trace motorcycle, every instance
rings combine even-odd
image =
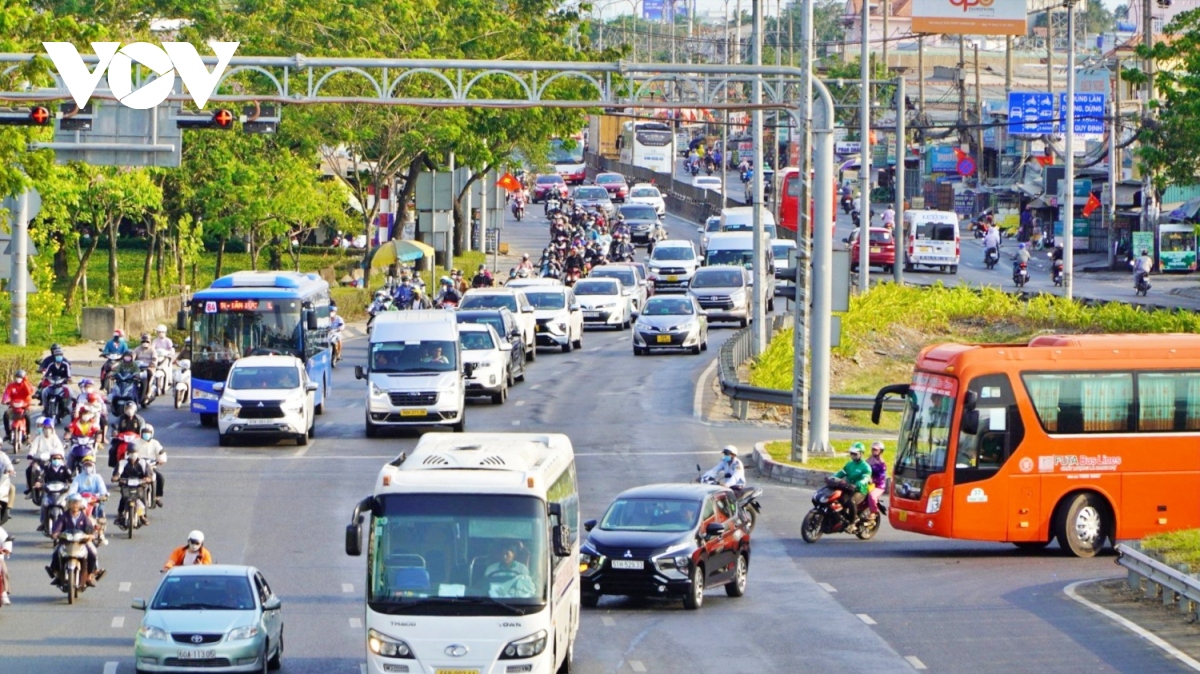
[[[999,260],[999,254],[997,249],[993,247],[989,247],[985,254],[985,262],[986,268],[990,270],[993,269]]]
[[[558,199],[551,197],[545,201],[545,205],[544,214],[548,217],[555,212],[560,210],[561,205]]]
[[[43,412],[44,416],[54,419],[57,424],[69,415],[69,404],[68,400],[69,394],[67,387],[69,379],[55,377],[44,380],[42,388]]]
[[[180,359],[176,362],[175,369],[173,378],[174,382],[174,404],[176,409],[179,409],[190,400],[190,361],[187,359]]]
[[[29,492],[27,496],[39,510],[43,503],[45,494],[42,486],[41,486],[44,469],[42,459],[34,457],[30,457],[30,467],[27,485]]]
[[[6,523],[11,517],[13,505],[16,499],[15,486],[11,476],[6,473],[0,473],[0,526]]]
[[[1146,296],[1151,286],[1148,280],[1148,274],[1141,272],[1135,273],[1135,294],[1143,296]]]
[[[68,595],[68,604],[74,604],[79,594],[86,589],[85,575],[88,553],[87,545],[92,536],[81,531],[63,531],[58,537],[59,544],[57,549],[59,563],[58,568],[53,569],[55,579],[53,583]]]
[[[523,220],[525,209],[524,205],[518,202],[514,202],[512,208],[512,212],[516,219],[519,221]]]
[[[143,407],[147,407],[159,396],[166,395],[169,389],[170,377],[172,366],[172,355],[169,350],[157,349],[153,369],[148,380],[146,394]]]
[[[576,285],[575,284],[581,277],[581,270],[575,266],[571,266],[567,270],[563,277],[563,284],[569,287]]]
[[[101,368],[99,385],[102,391],[108,392],[108,383],[109,377],[114,367],[121,361],[121,354],[105,354],[101,351],[101,355],[105,360]]]
[[[854,485],[842,479],[828,477],[823,488],[816,492],[812,498],[813,507],[803,518],[801,533],[803,540],[808,543],[816,543],[824,534],[843,533],[855,535],[862,540],[870,540],[878,531],[882,515],[886,514],[886,507],[880,503],[880,515],[873,519],[869,519],[869,510],[864,499],[854,510],[858,512],[851,522],[851,501],[858,493]]]
[[[72,474],[78,474],[83,459],[86,455],[95,453],[95,441],[94,436],[72,436],[70,449],[68,455],[68,467]]]
[[[1028,281],[1029,276],[1026,262],[1019,262],[1015,264],[1013,272],[1013,280],[1018,288],[1023,288]]]
[[[51,482],[43,486],[44,495],[42,503],[42,522],[44,526],[43,534],[48,538],[52,536],[50,532],[53,523],[65,512],[69,485],[62,482]]]
[[[341,334],[340,330],[331,330],[329,334],[329,342],[331,349],[331,367],[336,368],[338,363],[341,359],[342,342],[341,341]]]
[[[149,479],[132,477],[120,479],[120,489],[124,506],[118,514],[117,525],[126,531],[128,539],[132,539],[135,529],[148,524],[146,520],[146,504],[149,499],[146,495]]]
[[[104,534],[107,521],[105,517],[96,518],[93,514],[97,505],[108,500],[108,495],[102,497],[88,492],[84,492],[80,494],[87,502],[85,511],[87,516],[93,520],[95,528],[97,540],[107,545]]]
[[[1052,260],[1052,277],[1054,285],[1061,287],[1064,281],[1064,262],[1061,260]],[[1053,252],[1049,255],[1053,258]]]
[[[843,210],[845,214],[850,214],[854,209],[854,200],[850,195],[846,195],[841,198],[841,205]]]
[[[141,393],[141,380],[140,375],[129,372],[117,372],[113,374],[110,399],[112,413],[115,417],[120,415],[125,403],[130,402],[140,404],[142,398]]]
[[[13,453],[18,456],[28,439],[28,424],[27,413],[29,406],[29,401],[17,400],[10,403],[9,413],[11,418],[10,425],[10,435]]]
[[[752,532],[756,524],[757,518],[761,512],[761,506],[758,501],[763,492],[761,487],[746,485],[739,487],[731,487],[742,510],[748,514],[747,532]],[[695,481],[702,484],[720,484],[715,478],[702,472],[702,467],[697,463],[697,471],[701,473]]]
[[[8,572],[5,560],[7,556],[11,555],[14,540],[10,535],[4,540],[0,540],[0,596],[8,592]],[[4,605],[0,603],[0,609]]]
[[[373,301],[371,305],[367,309],[369,317],[367,327],[369,331],[372,326],[376,315],[382,312],[391,310],[393,306],[393,298],[389,295],[382,299]]]

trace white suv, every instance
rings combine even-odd
[[[218,404],[218,429],[220,446],[227,446],[235,439],[247,438],[256,435],[293,438],[298,446],[306,445],[314,433],[314,394],[319,386],[310,380],[302,361],[292,356],[265,355],[241,358],[234,363],[225,382],[214,385],[214,390],[221,395]]]
[[[459,309],[497,309],[501,307],[509,308],[521,329],[527,357],[531,361],[536,360],[536,324],[534,316],[534,308],[527,299],[522,289],[501,287],[499,288],[477,288],[468,290],[459,304]]]
[[[699,259],[691,242],[686,240],[665,240],[657,244],[647,260],[649,269],[649,279],[654,285],[656,291],[676,290],[686,292],[690,279],[699,266]]]
[[[564,353],[568,353],[574,348],[582,348],[583,330],[583,314],[572,289],[564,286],[526,287],[526,297],[535,307],[536,337],[539,346],[560,347]]]

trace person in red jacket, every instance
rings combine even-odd
[[[14,417],[14,403],[19,402],[24,403],[24,409],[21,414],[26,415],[34,394],[33,386],[28,382],[24,369],[17,369],[12,382],[7,385],[3,395],[3,403],[10,406],[3,417],[4,437],[5,442],[10,441],[11,424]],[[28,418],[26,420],[28,428]]]

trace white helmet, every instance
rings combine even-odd
[[[198,530],[194,530],[189,533],[188,538],[189,543],[194,542],[202,545],[204,541],[204,533]]]
[[[739,454],[736,446],[731,445],[727,445],[722,449],[722,453],[731,455],[735,457]]]
[[[167,330],[167,327],[163,324],[159,324],[156,328],[156,332],[160,334],[166,334]]]

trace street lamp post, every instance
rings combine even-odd
[[[1074,154],[1075,91],[1076,87],[1075,68],[1075,37],[1074,28],[1076,0],[1063,0],[1067,11],[1067,33],[1066,106],[1064,128],[1065,176],[1063,226],[1064,243],[1063,250],[1064,281],[1063,285],[1066,298],[1073,299],[1073,254],[1074,242],[1073,238],[1075,201],[1074,186],[1075,159]]]

